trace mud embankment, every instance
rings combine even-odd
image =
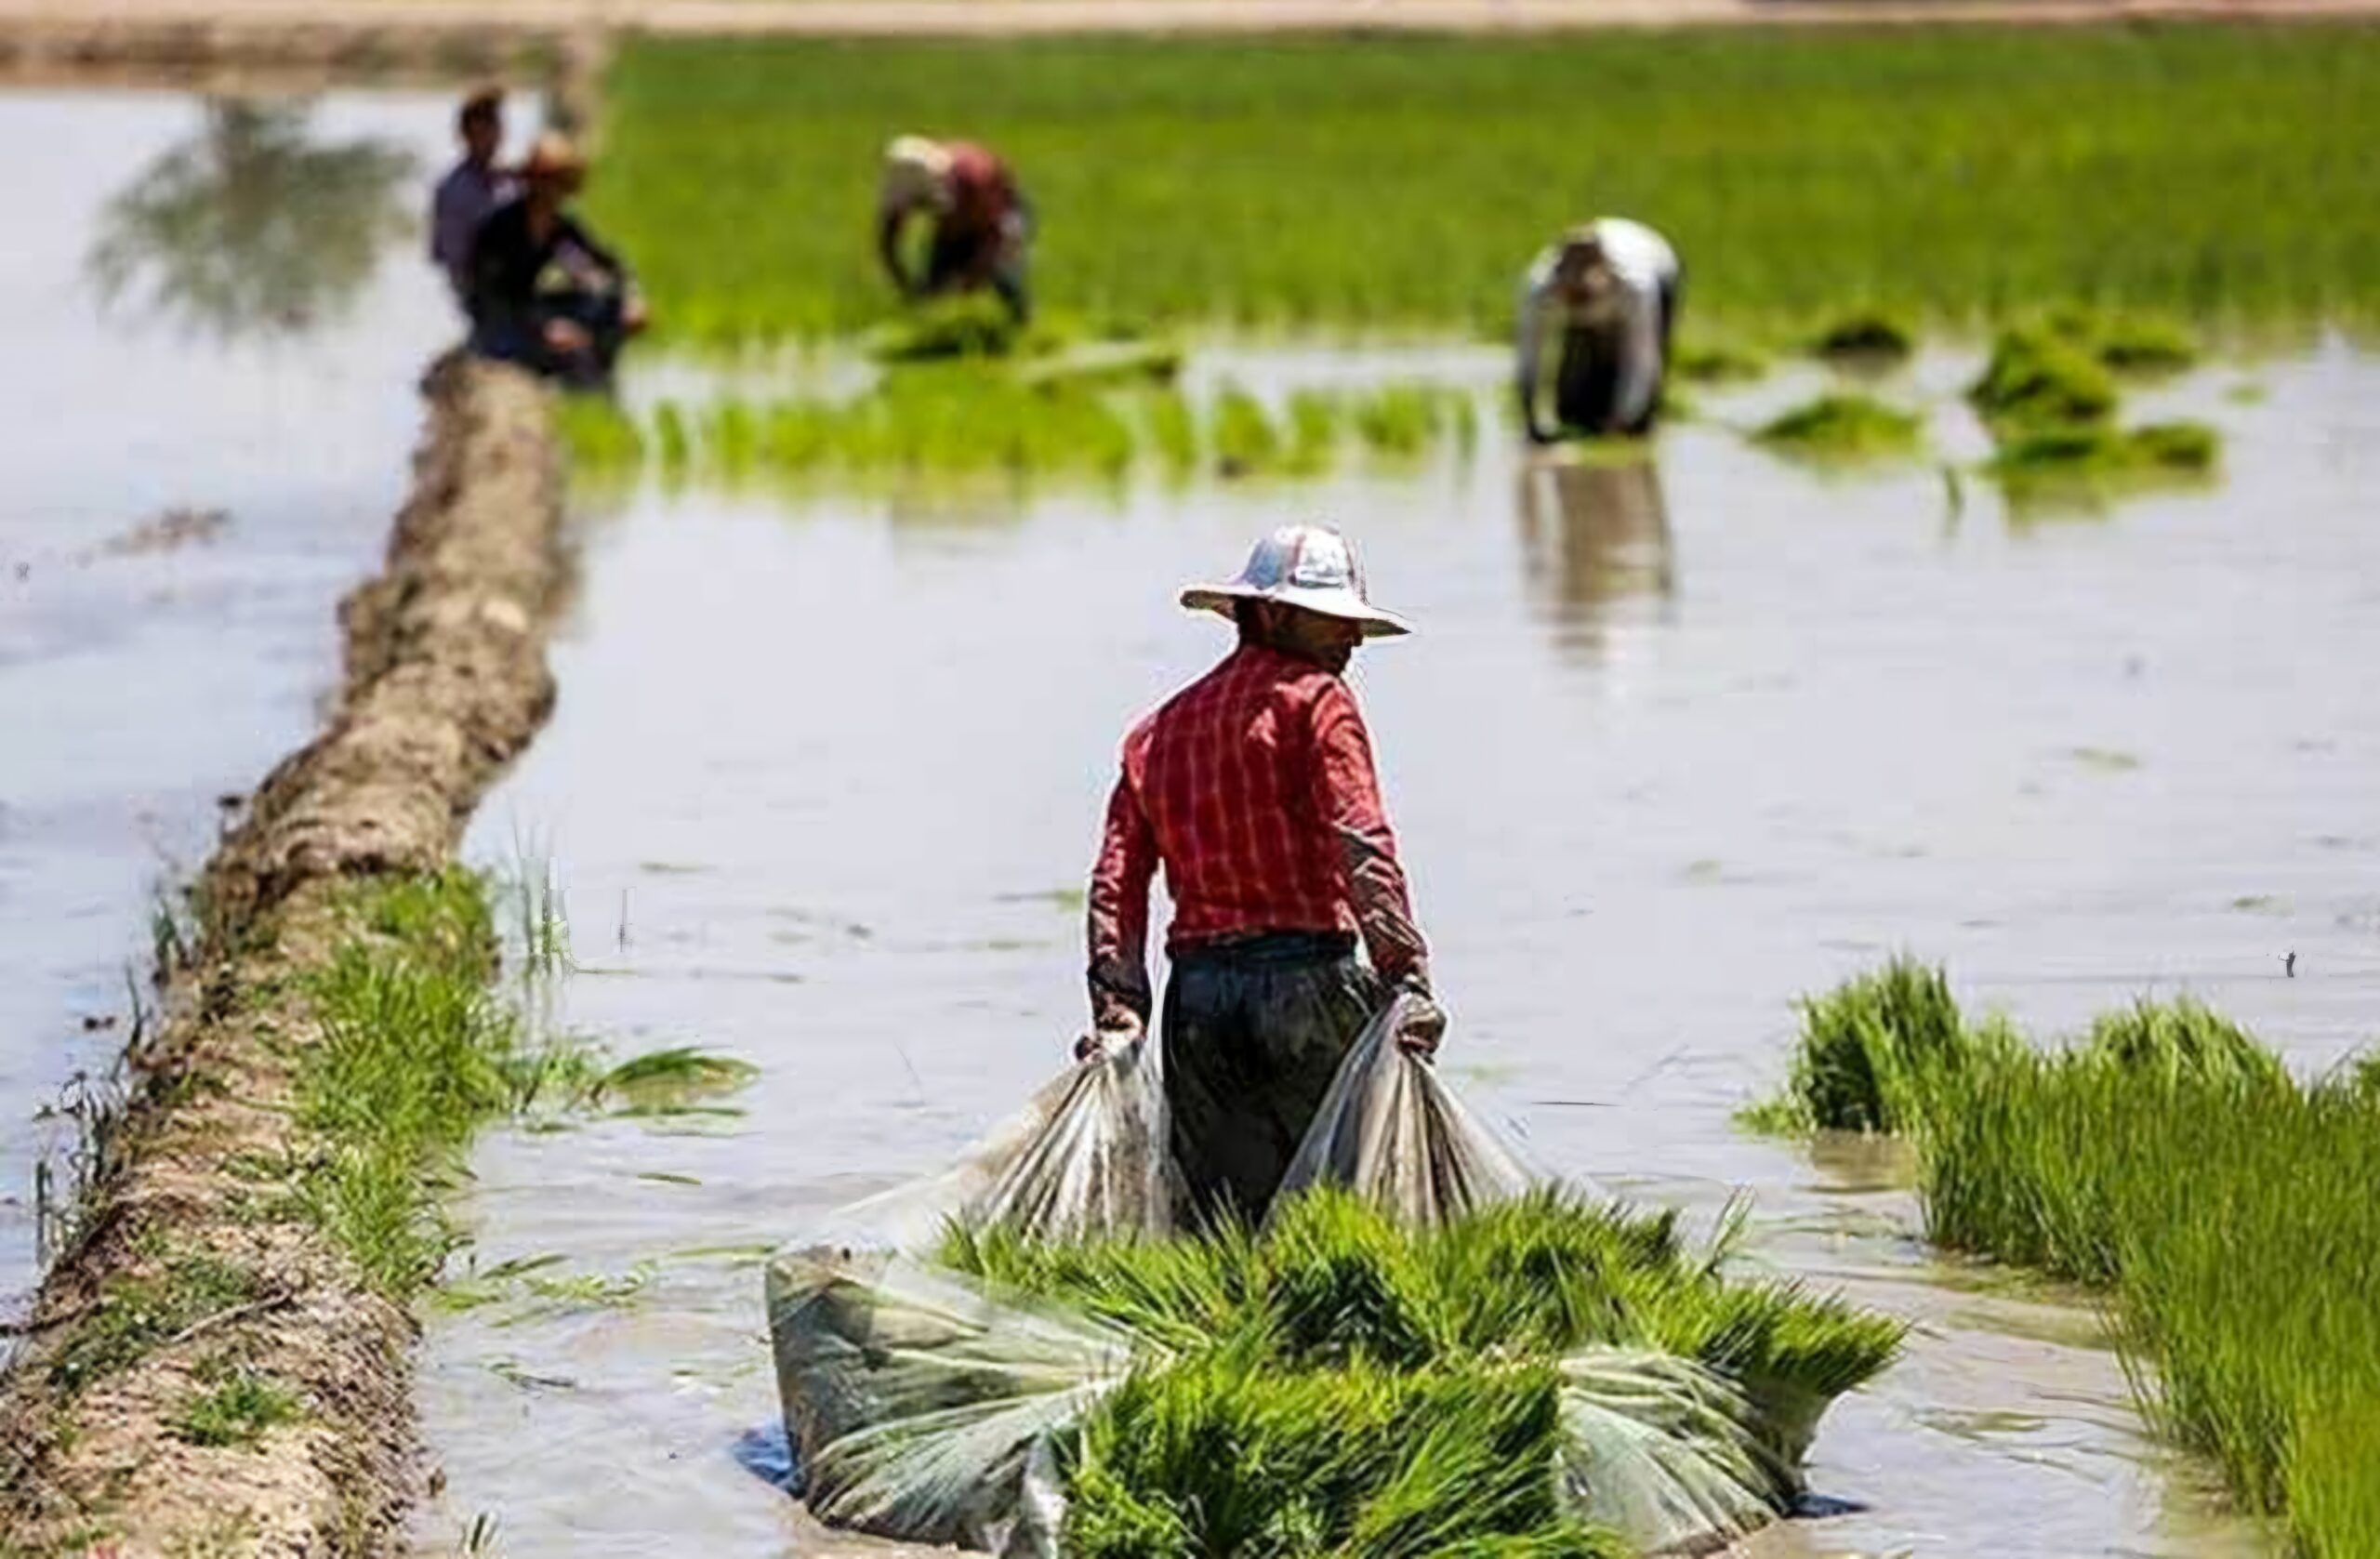
[[[47,1275],[0,1392],[0,1556],[364,1553],[387,1548],[415,1474],[409,1315],[374,1289],[289,1191],[293,1167],[325,1145],[303,1140],[288,1108],[292,1061],[321,1037],[301,993],[342,937],[339,904],[360,879],[436,870],[449,860],[478,799],[546,720],[555,696],[544,643],[562,586],[561,486],[544,390],[513,371],[451,362],[430,375],[428,431],[383,571],[343,601],[345,680],[325,730],[270,775],[193,891],[198,951],[169,981],[164,1026],[135,1053],[133,1096],[106,1137],[99,1175],[82,1205],[73,1242]],[[232,1367],[283,1383],[297,1409],[278,1423],[252,1414],[243,1433],[213,1433],[196,1405],[241,1407],[220,1385]]]

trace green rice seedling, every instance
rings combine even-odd
[[[655,407],[652,426],[652,451],[666,481],[681,477],[690,464],[692,453],[690,437],[683,411],[675,402],[664,401]]]
[[[175,1433],[188,1444],[205,1447],[253,1447],[272,1429],[299,1420],[304,1412],[297,1394],[271,1378],[243,1367],[226,1371],[202,1372],[215,1377],[205,1389],[186,1405],[174,1420]]]
[[[1915,454],[1923,444],[1923,422],[1919,416],[1861,394],[1831,392],[1783,413],[1757,429],[1753,436],[1760,443],[1781,452],[1822,461],[1842,462]]]
[[[1209,430],[1217,472],[1230,479],[1266,472],[1277,467],[1283,447],[1279,432],[1255,397],[1236,385],[1225,385],[1216,395],[1210,411]]]
[[[2013,1041],[1994,1029],[1968,1030],[1940,969],[1898,957],[1876,973],[1854,978],[1827,995],[1802,1002],[1803,1027],[1782,1107],[1764,1112],[1771,1123],[1798,1129],[1884,1132],[1912,1130],[1924,1122],[1925,1096],[1941,1076],[1969,1064],[1978,1051],[1991,1053],[2009,1048]]]
[[[671,1107],[738,1090],[759,1075],[759,1068],[748,1062],[688,1047],[673,1047],[636,1056],[611,1068],[597,1080],[592,1090],[595,1097],[633,1109],[652,1109]]]
[[[1938,1243],[2093,1286],[2108,1293],[2117,1337],[2145,1411],[2166,1435],[2214,1459],[2245,1508],[2281,1514],[2296,1552],[2328,1556],[2369,1553],[2380,1501],[2380,1313],[2369,1301],[2380,1262],[2380,1206],[2368,1191],[2380,1170],[2380,1103],[2352,1074],[2304,1087],[2247,1034],[2193,1001],[2146,1003],[2101,1018],[2075,1046],[2048,1053],[2015,1046],[1971,1057],[1915,1096],[1927,1233]]]
[[[1639,215],[1673,239],[1691,271],[1686,314],[1695,325],[1799,340],[1844,310],[1867,307],[1929,326],[2007,321],[2066,301],[2226,326],[2370,320],[2380,298],[2380,171],[2362,150],[2380,141],[2380,33],[2347,24],[2260,30],[2171,27],[1585,33],[1561,36],[1268,35],[1263,38],[627,40],[604,83],[604,164],[588,196],[593,220],[635,260],[668,339],[707,344],[857,333],[896,307],[866,242],[879,153],[886,137],[967,106],[967,133],[1010,155],[1041,215],[1034,282],[1044,303],[1165,324],[1188,322],[1368,331],[1507,329],[1516,276],[1552,235],[1600,209]]]
[[[1321,391],[1308,390],[1293,392],[1289,401],[1289,441],[1285,468],[1293,474],[1313,475],[1327,469],[1334,456],[1347,412],[1342,399]]]
[[[930,299],[914,307],[908,314],[877,328],[866,344],[870,354],[886,363],[919,363],[951,358],[1004,357],[1020,348],[1025,336],[1000,299],[985,295],[969,295],[952,297]]]
[[[2219,458],[2220,436],[2203,424],[2173,421],[2123,430],[2100,422],[2025,426],[2006,430],[1984,469],[2016,508],[2039,507],[2067,498],[2091,502],[2111,492],[2151,484],[2193,482],[2207,475]]]
[[[457,1236],[438,1209],[436,1192],[477,1126],[520,1108],[531,1082],[553,1071],[525,1040],[517,1016],[488,992],[496,940],[484,886],[472,873],[452,870],[358,888],[349,906],[357,933],[309,984],[308,997],[322,1036],[293,1054],[292,1094],[296,1117],[324,1146],[300,1176],[298,1195],[307,1212],[351,1254],[371,1282],[392,1297],[403,1297],[430,1282]]]
[[[1970,388],[1967,397],[1988,422],[2022,428],[2061,428],[2099,423],[2112,416],[2117,404],[2117,390],[2107,371],[2088,350],[2043,326],[2022,326],[2001,333],[1982,376]]]
[[[2259,1088],[2274,1087],[2287,1079],[2279,1059],[2241,1028],[2188,996],[2164,1002],[2143,999],[2122,1010],[2096,1019],[2081,1049],[2084,1058],[2118,1067],[2135,1077],[2148,1077],[2170,1088],[2188,1081]]]
[[[1176,482],[1185,482],[1198,470],[1201,451],[1197,420],[1186,400],[1179,395],[1144,397],[1139,403],[1146,438],[1155,450],[1159,469],[1168,480]]]
[[[1712,384],[1750,381],[1764,377],[1770,365],[1763,355],[1737,343],[1714,340],[1708,341],[1689,337],[1676,344],[1670,361],[1670,372],[1687,383]]]
[[[1368,451],[1394,458],[1410,458],[1425,450],[1438,431],[1447,395],[1430,386],[1389,385],[1366,392],[1355,400],[1350,412],[1356,434]]]
[[[634,471],[647,455],[642,433],[637,423],[608,399],[588,396],[559,396],[553,401],[556,435],[566,451],[575,478],[599,482]]]
[[[1889,310],[1859,307],[1830,320],[1814,337],[1810,350],[1822,358],[1857,364],[1895,363],[1907,359],[1915,349],[1915,333],[1908,322]]]
[[[1325,1371],[1280,1371],[1230,1352],[1188,1366],[1134,1377],[1107,1396],[1085,1428],[1067,1519],[1068,1551],[1094,1559],[1251,1553],[1308,1557],[1357,1552],[1384,1559],[1460,1552],[1510,1552],[1601,1559],[1628,1550],[1562,1513],[1554,1473],[1561,1431],[1557,1375],[1544,1364],[1448,1373],[1397,1373],[1368,1366]]]
[[[1172,1350],[1196,1350],[1234,1335],[1245,1328],[1254,1297],[1261,1289],[1253,1235],[1243,1226],[1226,1223],[1196,1239],[1054,1243],[1026,1240],[1003,1228],[971,1230],[955,1224],[946,1230],[936,1256],[943,1265],[983,1281],[992,1291],[1037,1301],[1063,1301]]]

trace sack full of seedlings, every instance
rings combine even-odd
[[[1897,1326],[1781,1285],[1738,1282],[1679,1236],[1673,1214],[1640,1214],[1544,1182],[1421,1062],[1393,1043],[1401,1013],[1392,1005],[1352,1047],[1264,1225],[1179,1230],[1157,1050],[1147,1041],[1076,1065],[950,1171],[838,1213],[827,1231],[773,1261],[766,1286],[781,1392],[813,1511],[829,1523],[1029,1559],[1195,1559],[1223,1553],[1297,1559],[1500,1552],[1554,1558],[1701,1551],[1755,1529],[1791,1504],[1814,1410],[1881,1368],[1898,1345]]]

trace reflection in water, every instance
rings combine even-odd
[[[1646,599],[1667,602],[1675,589],[1672,537],[1658,467],[1651,459],[1576,462],[1548,458],[1524,463],[1518,475],[1518,506],[1525,563],[1542,602],[1563,630],[1563,641],[1598,650],[1620,603]]]
[[[107,305],[128,302],[216,337],[296,335],[351,307],[371,276],[382,245],[410,230],[403,186],[416,168],[412,153],[376,138],[317,142],[309,137],[310,103],[208,99],[199,131],[162,154],[108,203],[86,262],[91,281]]]

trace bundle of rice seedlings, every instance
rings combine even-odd
[[[1745,1112],[1744,1121],[1756,1129],[1785,1131],[1829,1130],[1884,1133],[1912,1130],[1923,1124],[1924,1097],[1941,1075],[1971,1064],[1974,1055],[2007,1050],[2015,1041],[1994,1026],[1970,1032],[1940,971],[1897,957],[1880,971],[1847,982],[1826,995],[1802,1002],[1804,1024],[1784,1097]]]
[[[981,294],[927,300],[907,316],[879,327],[866,342],[870,355],[888,363],[929,362],[959,358],[1008,356],[1025,341],[1026,336],[999,299]]]
[[[1707,384],[1753,380],[1765,376],[1770,364],[1758,353],[1735,343],[1689,339],[1677,344],[1670,359],[1671,372],[1686,382]]]
[[[2135,1079],[2173,1087],[2188,1082],[2258,1089],[2286,1082],[2287,1075],[2278,1057],[2240,1027],[2189,997],[2162,1002],[2142,999],[2126,1009],[2102,1015],[2095,1021],[2080,1053],[2089,1062],[2116,1066]]]
[[[2044,426],[2098,422],[2112,416],[2118,402],[2117,389],[2105,367],[2086,350],[2043,325],[2013,327],[1999,336],[1983,374],[1969,389],[1968,398],[1987,421],[1999,425]]]
[[[1070,1551],[1090,1554],[1504,1553],[1580,1555],[1620,1552],[1580,1519],[1605,1511],[1659,1526],[1719,1503],[1729,1532],[1765,1522],[1792,1497],[1797,1461],[1826,1403],[1884,1367],[1899,1346],[1900,1325],[1782,1285],[1733,1282],[1712,1254],[1686,1249],[1671,1214],[1638,1214],[1551,1189],[1413,1231],[1352,1193],[1324,1188],[1282,1201],[1261,1234],[1234,1225],[1171,1240],[1027,1241],[1003,1230],[947,1232],[938,1257],[1007,1302],[1059,1305],[1119,1325],[1150,1345],[1141,1368],[1092,1414],[1068,1472]]]
[[[1883,310],[1864,308],[1843,314],[1830,323],[1812,342],[1812,350],[1818,355],[1831,360],[1879,363],[1897,362],[1909,356],[1914,349],[1914,333],[1905,320]]]
[[[1386,1559],[1471,1553],[1567,1559],[1620,1559],[1631,1548],[1565,1513],[1554,1473],[1563,1441],[1559,1375],[1549,1364],[1517,1365],[1494,1371],[1399,1373],[1371,1366],[1294,1372],[1267,1367],[1243,1352],[1219,1354],[1184,1367],[1134,1377],[1112,1393],[1086,1426],[1071,1482],[1066,1550],[1089,1559],[1197,1559],[1219,1553],[1296,1559],[1358,1553]]]
[[[2048,328],[2087,351],[2105,366],[2120,373],[2149,375],[2175,372],[2192,365],[2200,356],[2197,340],[2184,325],[2162,316],[2135,312],[2104,313],[2077,306],[2053,311],[2044,322]]]
[[[1782,452],[1828,460],[1850,460],[1914,453],[1922,442],[1922,419],[1916,415],[1857,393],[1830,393],[1785,412],[1758,429],[1753,436],[1758,442]]]

